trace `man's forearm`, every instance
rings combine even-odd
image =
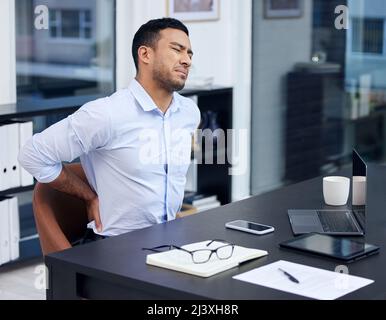
[[[86,183],[78,176],[70,170],[64,165],[60,174],[57,179],[48,184],[48,185],[57,190],[77,197],[86,201],[91,201],[97,197],[96,193],[92,190],[90,186]]]

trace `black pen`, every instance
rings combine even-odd
[[[288,280],[290,280],[295,283],[299,283],[299,280],[297,279],[293,276],[287,272],[280,268],[277,269],[281,271],[290,279]]]

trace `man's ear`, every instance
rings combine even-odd
[[[152,55],[153,53],[151,48],[146,46],[140,46],[138,50],[138,57],[139,61],[140,61],[145,64],[149,64],[152,58]]]

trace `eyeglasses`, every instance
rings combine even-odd
[[[200,249],[191,251],[174,245],[163,245],[151,248],[142,248],[142,250],[148,250],[156,252],[164,252],[160,249],[165,249],[169,250],[176,249],[183,251],[191,255],[194,264],[202,264],[208,262],[211,258],[214,253],[215,253],[218,259],[223,260],[229,259],[233,255],[235,244],[233,244],[223,240],[216,239],[212,240],[205,245],[208,247],[214,242],[221,242],[226,244],[221,246],[214,249]]]

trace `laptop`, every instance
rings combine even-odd
[[[343,209],[334,209],[288,210],[288,214],[290,222],[294,235],[304,234],[313,232],[317,233],[333,235],[354,236],[361,236],[365,234],[366,204],[361,206],[352,206],[351,210]],[[356,150],[353,150],[352,157],[353,172],[352,173],[353,176],[362,176],[367,177],[367,166],[363,159]]]

